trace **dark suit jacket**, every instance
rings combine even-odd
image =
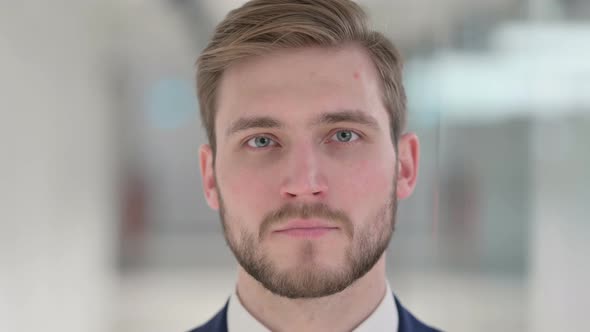
[[[440,331],[424,324],[416,318],[400,304],[397,298],[395,298],[396,305],[399,317],[399,323],[398,332],[435,332]],[[227,302],[223,309],[216,314],[213,318],[203,325],[188,332],[228,332],[227,327]]]

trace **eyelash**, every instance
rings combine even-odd
[[[274,147],[279,144],[271,135],[263,134],[252,136],[246,139],[243,144],[247,148],[253,150],[265,150],[265,149]],[[344,142],[338,141],[334,143],[347,145],[351,144],[355,144],[359,140],[364,138],[363,135],[354,130],[348,129],[338,129],[331,132],[328,136],[330,138],[337,134],[339,132],[344,131],[351,132],[352,134],[357,136],[357,138],[353,140]],[[248,142],[249,142],[253,139],[255,139],[259,137],[264,137],[273,141],[276,145],[261,147],[253,147],[249,146]]]

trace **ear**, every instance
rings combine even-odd
[[[418,173],[420,147],[418,138],[415,133],[406,133],[400,137],[398,144],[397,167],[398,167],[397,186],[396,191],[398,199],[403,199],[409,197],[413,192],[416,184]]]
[[[202,144],[199,150],[200,164],[202,181],[205,198],[209,206],[210,207],[215,210],[219,210],[219,201],[218,192],[215,181],[215,177],[213,165],[213,160],[214,156],[210,145],[208,144]]]

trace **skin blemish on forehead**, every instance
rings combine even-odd
[[[353,74],[354,79],[357,80],[358,80],[360,75],[359,74],[356,70]]]

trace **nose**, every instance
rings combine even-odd
[[[281,197],[290,201],[298,200],[317,201],[322,199],[326,196],[328,187],[327,183],[322,171],[322,166],[319,153],[313,146],[307,145],[302,145],[293,148],[286,161],[287,165],[281,175],[282,176],[280,189],[281,193]]]

